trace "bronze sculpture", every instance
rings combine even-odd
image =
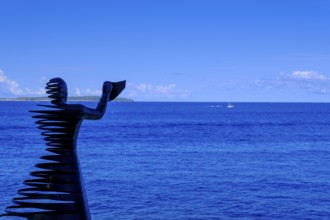
[[[125,81],[115,83],[106,81],[103,85],[102,95],[96,108],[92,109],[80,104],[67,104],[67,87],[65,81],[60,78],[53,78],[46,85],[46,92],[51,100],[51,105],[38,105],[49,109],[42,110],[30,111],[37,114],[32,117],[38,120],[35,122],[42,131],[47,148],[45,149],[52,154],[40,157],[47,162],[37,164],[36,167],[42,169],[29,173],[34,179],[23,181],[28,187],[17,191],[21,197],[12,199],[15,205],[6,208],[6,213],[0,216],[15,216],[24,217],[30,220],[39,220],[43,219],[52,220],[85,220],[90,219],[89,210],[86,197],[78,158],[76,152],[76,144],[77,138],[81,124],[84,119],[89,119],[93,120],[100,119],[105,113],[108,101],[115,99],[122,91],[125,87]]]

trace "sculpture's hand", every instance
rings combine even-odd
[[[112,86],[111,82],[107,81],[106,80],[103,84],[103,88],[102,91],[103,89],[103,94],[110,94],[111,91],[113,86]]]
[[[126,85],[126,81],[121,81],[117,82],[108,82],[111,83],[112,87],[109,99],[108,101],[114,100],[124,89]]]

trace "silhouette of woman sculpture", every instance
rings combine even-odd
[[[13,216],[24,217],[30,220],[85,220],[90,219],[90,215],[86,197],[78,158],[76,152],[76,142],[81,124],[84,119],[100,119],[105,113],[108,101],[115,99],[125,87],[125,81],[115,83],[106,81],[103,85],[102,95],[98,104],[95,109],[79,104],[67,104],[67,87],[65,81],[60,78],[53,78],[46,84],[46,92],[51,100],[51,105],[38,105],[48,109],[29,111],[37,114],[32,117],[38,120],[35,122],[42,131],[47,148],[45,149],[52,154],[40,157],[47,162],[36,164],[36,168],[42,168],[29,174],[34,178],[23,182],[29,187],[18,190],[19,197],[13,199],[13,205],[6,208],[6,213],[0,216]]]

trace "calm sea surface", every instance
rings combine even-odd
[[[85,181],[85,186],[92,216],[96,220],[119,219],[330,219],[330,104],[250,103],[234,103],[236,108],[228,109],[225,103],[153,103],[133,102],[131,103],[110,103],[106,114],[100,121],[85,121],[82,126],[78,142],[78,151]],[[39,109],[34,102],[0,102],[0,136],[1,144],[0,163],[0,212],[4,211],[5,207],[12,204],[11,199],[17,195],[17,190],[25,186],[21,183],[29,177],[29,173],[35,170],[34,165],[41,162],[40,156],[45,154],[45,148],[39,132],[28,110]],[[89,106],[95,106],[95,103],[84,103]]]

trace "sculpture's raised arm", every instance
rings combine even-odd
[[[112,100],[116,98],[121,92],[125,87],[126,82],[125,81],[115,82],[111,82],[107,81],[103,83],[102,94],[96,109],[85,107],[84,112],[84,118],[93,120],[100,119],[104,114],[106,110],[107,104],[107,102]]]

